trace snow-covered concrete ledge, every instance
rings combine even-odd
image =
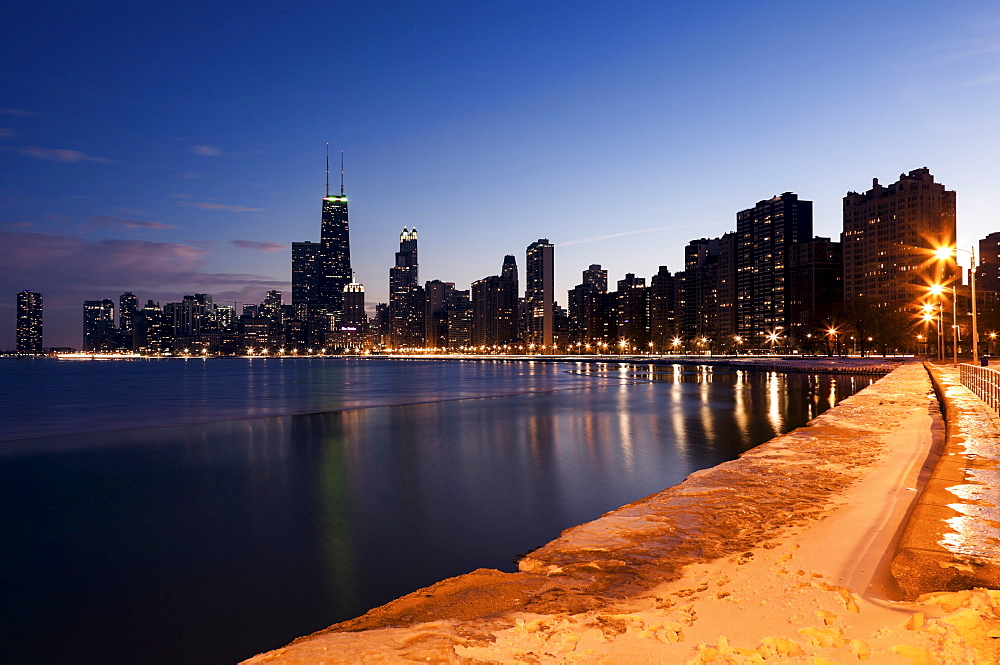
[[[455,662],[757,663],[770,662],[823,663],[1000,663],[1000,592],[981,590],[934,594],[907,603],[888,570],[900,530],[934,462],[936,403],[926,371],[918,364],[907,364],[803,427],[745,453],[741,458],[692,475],[682,483],[569,530],[522,560],[518,574],[481,570],[444,581],[245,662],[252,663]]]
[[[958,590],[983,586],[1000,589],[1000,441],[997,417],[976,395],[960,384],[957,369],[928,366],[944,411],[946,423],[946,441],[943,453],[924,488],[901,539],[892,563],[892,571],[909,599],[932,590]]]

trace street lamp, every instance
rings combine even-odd
[[[938,296],[939,300],[943,291],[948,290],[952,291],[953,301],[953,322],[952,326],[953,338],[953,364],[957,366],[958,349],[957,342],[957,295],[954,287],[946,287],[939,284],[935,284],[930,287],[930,293]]]
[[[833,355],[834,351],[835,352],[840,350],[836,348],[837,341],[837,337],[838,330],[832,326],[827,329],[826,334],[828,341],[828,346],[831,341],[834,345],[834,349],[830,350],[830,354]]]
[[[970,277],[972,316],[972,346],[973,362],[978,361],[978,327],[976,281],[976,265],[975,250],[974,246],[967,250],[959,248],[957,247],[940,247],[935,251],[935,255],[941,260],[950,259],[953,255],[957,258],[957,253],[960,251],[968,253],[971,258],[971,273]]]
[[[773,332],[769,333],[766,333],[767,339],[771,346],[771,355],[774,355],[774,344],[778,341],[779,337],[777,333]]]

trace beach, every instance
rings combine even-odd
[[[891,559],[910,512],[944,448],[944,430],[927,371],[911,362],[802,427],[746,452],[738,459],[690,475],[684,482],[573,528],[521,560],[518,573],[481,570],[440,582],[245,663],[429,662],[732,663],[994,663],[1000,661],[1000,591],[946,590],[907,601],[890,573]]]

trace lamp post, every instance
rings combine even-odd
[[[973,362],[978,361],[978,326],[977,305],[976,282],[976,265],[975,250],[974,246],[967,250],[959,248],[957,247],[942,247],[936,250],[935,254],[940,259],[947,259],[952,257],[953,252],[957,260],[957,253],[960,251],[968,253],[971,258],[971,273],[970,277],[971,297],[972,333],[972,346]]]
[[[924,321],[927,325],[927,341],[925,344],[925,355],[927,355],[926,351],[929,345],[929,333],[932,323],[935,323],[937,318],[934,313],[935,309],[935,305],[931,304],[924,304],[922,308],[923,312],[921,316]],[[939,322],[935,327],[936,339],[936,353],[938,360],[942,360],[941,330]]]
[[[953,309],[952,340],[953,344],[953,364],[957,366],[958,347],[957,346],[957,334],[958,330],[957,323],[957,295],[956,290],[952,287],[946,287],[939,284],[931,285],[931,293],[936,295],[940,298],[943,291],[948,290],[952,291]]]

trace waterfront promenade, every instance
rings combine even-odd
[[[939,460],[968,454],[957,442],[984,441],[996,431],[995,415],[979,421],[973,432],[962,419],[951,423],[947,436],[930,376],[921,363],[911,362],[802,427],[753,449],[737,459],[691,475],[684,482],[571,529],[521,560],[519,573],[482,570],[440,582],[353,619],[251,659],[250,663],[429,662],[757,663],[761,662],[1000,663],[1000,591],[958,591],[974,585],[972,553],[988,560],[995,540],[977,540],[979,552],[957,551],[934,565],[965,574],[897,582],[898,552],[946,556],[949,550],[933,539],[911,539],[944,528],[944,544],[955,542],[947,528],[961,512],[939,501],[925,509],[919,502],[941,477]],[[996,495],[996,483],[969,495],[970,512],[961,523],[969,535],[973,526],[991,525],[987,495]],[[949,417],[960,414],[956,404],[974,405],[945,368],[937,379]],[[943,588],[920,588],[928,581]]]

